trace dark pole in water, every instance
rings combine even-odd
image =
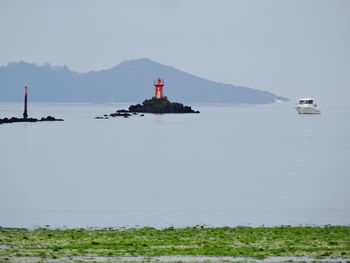
[[[24,119],[27,119],[28,116],[27,111],[27,98],[28,94],[27,90],[27,86],[23,87],[25,88],[25,92],[24,105],[24,111],[23,115]]]

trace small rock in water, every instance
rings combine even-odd
[[[117,113],[113,113],[109,115],[112,117],[120,117],[118,116],[122,117],[126,117],[124,116],[128,117],[132,115],[130,113],[118,112]]]
[[[46,118],[42,117],[41,120],[42,121],[56,121],[60,119],[55,119],[55,118],[51,116],[47,116]]]

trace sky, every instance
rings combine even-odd
[[[5,66],[10,62],[22,60],[28,62],[42,64],[66,65],[72,70],[79,72],[106,69],[116,65],[124,60],[146,58],[210,80],[249,87],[272,92],[290,98],[293,102],[303,96],[314,96],[321,105],[350,105],[350,0],[165,0],[30,0],[0,0],[0,66]]]

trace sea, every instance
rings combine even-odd
[[[41,227],[64,228],[82,227],[87,228],[176,227],[199,226],[213,227],[220,226],[341,225],[350,225],[350,107],[321,107],[322,114],[316,115],[298,115],[291,102],[279,104],[257,105],[216,104],[192,104],[192,109],[199,110],[201,114],[150,114],[104,119],[94,118],[127,108],[129,104],[29,103],[28,113],[30,117],[40,118],[50,115],[65,120],[60,122],[17,123],[0,125],[0,226],[34,228]],[[23,107],[22,103],[0,103],[0,117],[22,117]]]

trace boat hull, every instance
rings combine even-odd
[[[297,110],[299,114],[319,114],[321,113],[319,109],[315,107],[309,107],[301,106],[297,106],[296,109]]]

